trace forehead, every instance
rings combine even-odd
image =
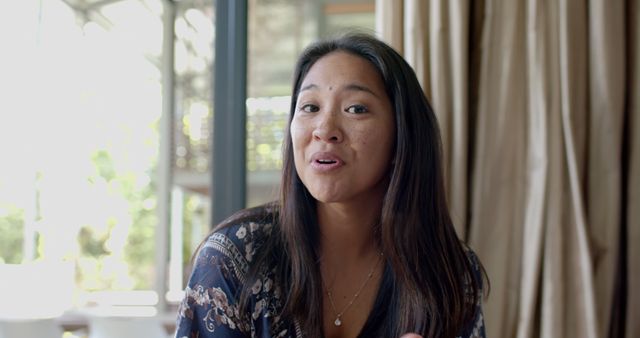
[[[312,66],[304,78],[300,87],[312,84],[318,85],[337,86],[347,83],[363,83],[385,92],[382,79],[376,67],[369,61],[362,57],[343,51],[334,51],[318,59]]]

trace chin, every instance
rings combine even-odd
[[[336,202],[339,201],[335,198],[330,197],[328,196],[316,194],[311,194],[317,202],[324,203],[329,203]]]
[[[325,203],[334,203],[339,202],[343,200],[342,196],[338,194],[327,192],[317,192],[309,191],[312,197],[313,196],[318,202]]]

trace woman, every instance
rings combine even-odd
[[[451,222],[444,192],[440,137],[436,119],[410,66],[390,47],[370,35],[350,34],[337,39],[313,44],[302,53],[295,68],[291,108],[283,149],[284,158],[280,201],[240,212],[218,226],[197,251],[194,269],[179,311],[177,337],[400,337],[409,331],[428,337],[485,337],[480,303],[482,295],[482,269],[475,255],[459,241]]]

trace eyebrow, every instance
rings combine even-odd
[[[371,94],[376,97],[380,97],[377,94],[367,87],[362,85],[361,85],[353,83],[346,85],[342,88],[345,90],[352,91],[363,91]],[[299,92],[302,92],[307,90],[318,89],[319,87],[315,84],[312,83],[305,86],[301,88]]]
[[[316,89],[318,88],[318,86],[314,84],[310,84],[305,86],[301,88],[300,88],[299,92],[302,92],[307,90]]]

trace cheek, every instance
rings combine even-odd
[[[290,135],[294,153],[301,147],[302,139],[302,132],[303,131],[298,128],[294,128],[293,125],[290,129]]]
[[[298,139],[305,133],[306,127],[304,123],[300,121],[297,117],[294,117],[291,122],[289,127],[289,131],[293,140]]]
[[[304,127],[297,123],[295,119],[292,122],[289,130],[291,139],[292,149],[293,147],[294,162],[297,164],[302,160],[304,143],[305,136],[305,131]]]
[[[388,148],[388,144],[393,141],[394,130],[390,129],[385,126],[376,125],[374,126],[350,126],[352,141],[363,146],[375,148],[378,150],[382,150],[382,148]]]
[[[363,151],[363,155],[372,160],[376,159],[376,163],[383,162],[390,162],[392,156],[394,140],[394,131],[380,128],[373,131],[369,130],[355,135],[355,141]]]

